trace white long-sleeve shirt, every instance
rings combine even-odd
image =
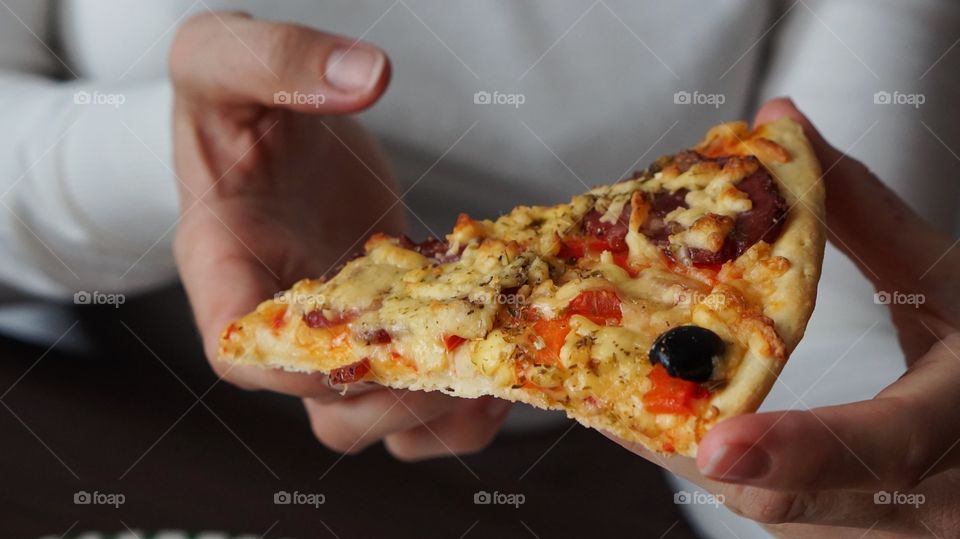
[[[748,117],[763,98],[789,93],[838,147],[862,159],[919,211],[943,230],[956,231],[960,222],[960,182],[946,171],[955,169],[960,151],[960,128],[951,108],[960,87],[959,5],[951,0],[803,0],[791,3],[752,0],[646,2],[571,0],[449,3],[438,0],[317,1],[167,0],[5,0],[0,18],[0,299],[21,301],[31,297],[66,298],[81,290],[134,292],[175,278],[170,245],[177,215],[170,132],[171,91],[165,76],[166,55],[178,25],[191,13],[226,8],[246,10],[259,17],[292,21],[349,36],[361,36],[384,48],[393,60],[394,76],[388,95],[362,118],[383,141],[403,184],[416,185],[408,195],[415,226],[440,232],[450,228],[458,211],[489,218],[519,203],[561,201],[590,185],[614,180],[664,154],[692,144],[712,123]],[[847,260],[829,248],[817,308],[806,337],[767,403],[767,408],[805,407],[869,397],[899,374],[903,365],[884,311],[872,301],[872,289]],[[717,533],[716,518],[746,539],[758,530],[720,511],[688,507],[706,533]],[[523,94],[521,106],[474,104],[475,92]],[[875,104],[876,92],[923,95],[923,106]],[[675,103],[676,92],[723,96],[720,106]],[[35,327],[23,317],[0,315],[0,323]]]
[[[57,3],[21,0],[0,9],[0,152],[0,247],[6,259],[0,266],[0,283],[31,294],[64,297],[81,288],[134,291],[174,277],[168,240],[176,215],[175,183],[170,156],[170,90],[165,78],[165,57],[177,25],[190,14],[209,8],[241,8],[263,17],[292,20],[348,35],[363,35],[389,51],[396,67],[392,89],[364,119],[387,143],[405,180],[411,181],[476,121],[477,125],[411,194],[411,207],[434,230],[449,228],[448,218],[463,207],[492,216],[517,202],[559,200],[591,184],[619,178],[642,153],[639,167],[659,154],[687,144],[710,123],[749,115],[759,95],[792,94],[838,145],[865,159],[930,219],[945,228],[956,226],[960,183],[942,174],[956,161],[948,148],[960,135],[944,109],[955,94],[957,54],[949,54],[959,9],[948,1],[852,1],[779,3],[750,1],[649,3],[527,2],[512,7],[482,2],[454,8],[430,1],[287,2],[74,0]],[[923,92],[927,102],[920,108],[874,105],[874,91]],[[526,101],[521,107],[473,105],[476,91],[523,93]],[[724,94],[721,107],[674,104],[675,91]],[[440,211],[433,202],[437,195],[451,199]],[[502,194],[491,197],[488,178]]]

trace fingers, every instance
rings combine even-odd
[[[878,504],[875,499],[875,492],[855,492],[836,490],[802,491],[775,490],[749,485],[719,482],[706,477],[697,469],[697,461],[686,457],[658,455],[639,444],[620,439],[608,433],[603,434],[610,439],[647,460],[672,472],[716,495],[716,499],[728,509],[742,516],[761,523],[775,525],[776,535],[787,537],[805,537],[809,535],[798,532],[797,524],[826,525],[907,531],[903,519],[896,514],[903,506]],[[809,448],[804,440],[796,444]],[[861,537],[862,531],[853,536]],[[704,451],[702,443],[700,451]]]
[[[857,264],[866,277],[882,290],[924,294],[929,308],[941,317],[960,324],[960,306],[949,299],[956,297],[955,273],[960,265],[960,250],[950,250],[951,239],[933,228],[909,207],[862,164],[831,146],[789,98],[771,100],[761,108],[754,121],[757,125],[785,117],[792,118],[803,126],[823,169],[826,186],[827,226],[831,240]],[[929,274],[923,275],[930,268]]]
[[[243,14],[228,12],[211,12],[191,18],[179,30],[171,50],[169,65],[172,80],[176,88],[208,101],[244,105],[253,103],[288,108],[302,112],[343,113],[358,111],[372,104],[385,91],[390,75],[389,61],[381,50],[369,44],[295,25],[256,20]]]
[[[821,526],[839,526],[847,528],[860,528],[851,538],[864,538],[863,530],[868,529],[878,532],[875,537],[888,537],[880,534],[880,530],[900,532],[917,531],[911,520],[898,517],[901,507],[877,504],[873,492],[820,491],[816,492],[788,492],[767,490],[753,487],[727,485],[718,487],[715,491],[724,501],[724,506],[735,513],[760,523],[771,525],[787,525],[774,527],[777,537],[810,537],[810,531],[799,533],[796,524],[807,524]],[[845,536],[833,534],[831,529],[831,538]],[[795,536],[787,531],[794,531]]]
[[[952,415],[960,406],[960,392],[955,391],[960,379],[960,336],[952,335],[940,342],[922,359],[914,364],[904,377],[870,401],[803,412],[780,412],[741,416],[724,421],[711,430],[700,445],[697,462],[700,471],[710,479],[785,491],[809,491],[840,488],[865,490],[910,488],[931,475],[960,464],[960,451],[956,446],[960,436],[960,427]]]
[[[304,403],[310,419],[311,427],[316,437],[325,445],[335,451],[350,454],[358,452],[392,433],[416,428],[454,410],[461,400],[433,392],[410,392],[384,389],[330,403],[324,403],[314,399],[306,399]]]
[[[459,455],[476,453],[489,445],[495,436],[512,406],[511,402],[491,397],[483,397],[475,400],[462,400],[452,412],[426,424],[411,429],[390,434],[384,439],[387,448],[396,458],[407,461],[415,461],[454,454]]]
[[[205,354],[214,370],[220,378],[247,390],[269,390],[295,396],[328,399],[339,398],[340,388],[331,388],[325,375],[293,373],[250,366],[228,364],[217,360],[220,334],[227,325],[239,316],[249,311],[265,298],[270,297],[280,287],[275,278],[258,259],[249,257],[245,250],[225,251],[214,246],[233,245],[240,250],[244,247],[235,246],[232,234],[219,223],[198,225],[183,223],[174,244],[174,252],[203,342]],[[193,226],[204,227],[187,232]]]

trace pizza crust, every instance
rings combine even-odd
[[[800,125],[791,119],[784,118],[761,127],[756,134],[776,143],[790,154],[790,162],[783,163],[758,156],[778,182],[789,209],[784,229],[772,248],[772,254],[790,260],[792,266],[776,280],[775,290],[765,301],[763,314],[773,320],[777,332],[786,347],[786,355],[783,360],[747,353],[736,376],[715,401],[720,412],[716,420],[756,411],[776,381],[789,355],[800,341],[815,305],[817,289],[825,248],[825,192],[820,165]]]

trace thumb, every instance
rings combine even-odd
[[[390,63],[384,52],[372,45],[297,25],[256,20],[244,14],[232,12],[210,12],[190,18],[180,29],[174,41],[169,58],[170,76],[177,91],[205,101],[229,105],[257,104],[272,107],[281,107],[308,113],[348,113],[364,109],[376,101],[384,91],[390,79]]]
[[[827,227],[830,240],[854,262],[868,279],[881,291],[920,294],[926,298],[925,307],[944,320],[960,325],[960,305],[951,298],[956,298],[955,275],[960,263],[960,251],[951,249],[953,240],[933,227],[914,211],[863,164],[830,145],[806,116],[788,98],[778,98],[765,103],[756,115],[755,124],[767,123],[783,117],[791,118],[802,126],[822,166],[826,192]]]
[[[955,334],[943,339],[922,359],[914,364],[902,378],[882,392],[873,400],[806,411],[776,412],[741,416],[727,420],[716,426],[701,443],[696,462],[702,473],[712,479],[784,491],[807,491],[836,488],[857,489],[908,489],[932,474],[960,464],[960,426],[952,413],[960,407],[960,392],[955,391],[960,378],[960,338]]]

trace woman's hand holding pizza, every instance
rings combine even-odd
[[[504,417],[509,403],[489,399],[457,400],[434,393],[400,393],[381,388],[339,396],[323,375],[296,374],[217,363],[218,337],[226,324],[302,276],[327,274],[373,230],[396,234],[402,232],[402,208],[384,156],[366,132],[349,115],[378,100],[390,77],[386,55],[371,46],[296,26],[256,21],[238,14],[208,14],[189,21],[177,36],[169,62],[175,91],[175,154],[183,210],[174,248],[211,363],[222,377],[244,388],[272,390],[304,397],[317,438],[336,450],[351,452],[382,439],[396,456],[410,459],[479,449],[491,439]],[[703,439],[697,461],[673,458],[671,469],[725,497],[727,505],[788,537],[823,533],[822,526],[850,526],[895,532],[939,533],[956,525],[960,424],[954,414],[960,413],[960,281],[960,250],[950,250],[950,239],[934,231],[860,164],[829,146],[790,101],[778,100],[766,105],[756,119],[761,124],[788,115],[803,124],[826,171],[827,211],[833,241],[857,263],[880,290],[925,295],[923,308],[891,307],[909,365],[907,374],[870,401],[809,411],[754,414],[726,420]],[[926,503],[918,507],[873,503],[876,491],[921,493]],[[642,449],[630,447],[640,454],[662,463]],[[862,531],[830,531],[858,536]]]
[[[247,389],[266,389],[303,397],[317,438],[337,451],[356,451],[383,438],[398,457],[415,458],[483,448],[496,431],[507,412],[506,404],[489,400],[463,401],[432,393],[405,393],[379,388],[360,393],[354,387],[344,398],[328,384],[327,377],[221,364],[216,359],[218,338],[227,323],[302,277],[327,273],[359,249],[371,230],[402,233],[404,207],[384,156],[368,133],[349,115],[377,102],[389,81],[390,65],[384,53],[371,45],[297,26],[260,21],[235,13],[210,13],[190,19],[177,34],[170,58],[170,71],[175,93],[174,142],[182,212],[176,235],[175,254],[213,369],[224,379]]]
[[[960,311],[960,252],[950,239],[932,228],[860,163],[831,147],[789,100],[780,99],[764,105],[755,122],[764,123],[786,115],[802,123],[826,172],[828,226],[832,242],[858,265],[879,291],[924,295],[925,301],[919,309],[911,305],[891,305],[891,312],[909,366],[906,374],[871,400],[804,411],[774,412],[739,416],[718,424],[702,441],[696,461],[677,457],[667,462],[672,471],[723,497],[728,508],[769,525],[773,532],[785,537],[823,537],[827,526],[831,537],[862,537],[864,530],[872,530],[870,537],[888,532],[948,537],[960,524],[956,508],[960,502]],[[922,503],[880,503],[874,498],[892,494]],[[659,464],[666,462],[641,448],[625,444],[630,449]]]

